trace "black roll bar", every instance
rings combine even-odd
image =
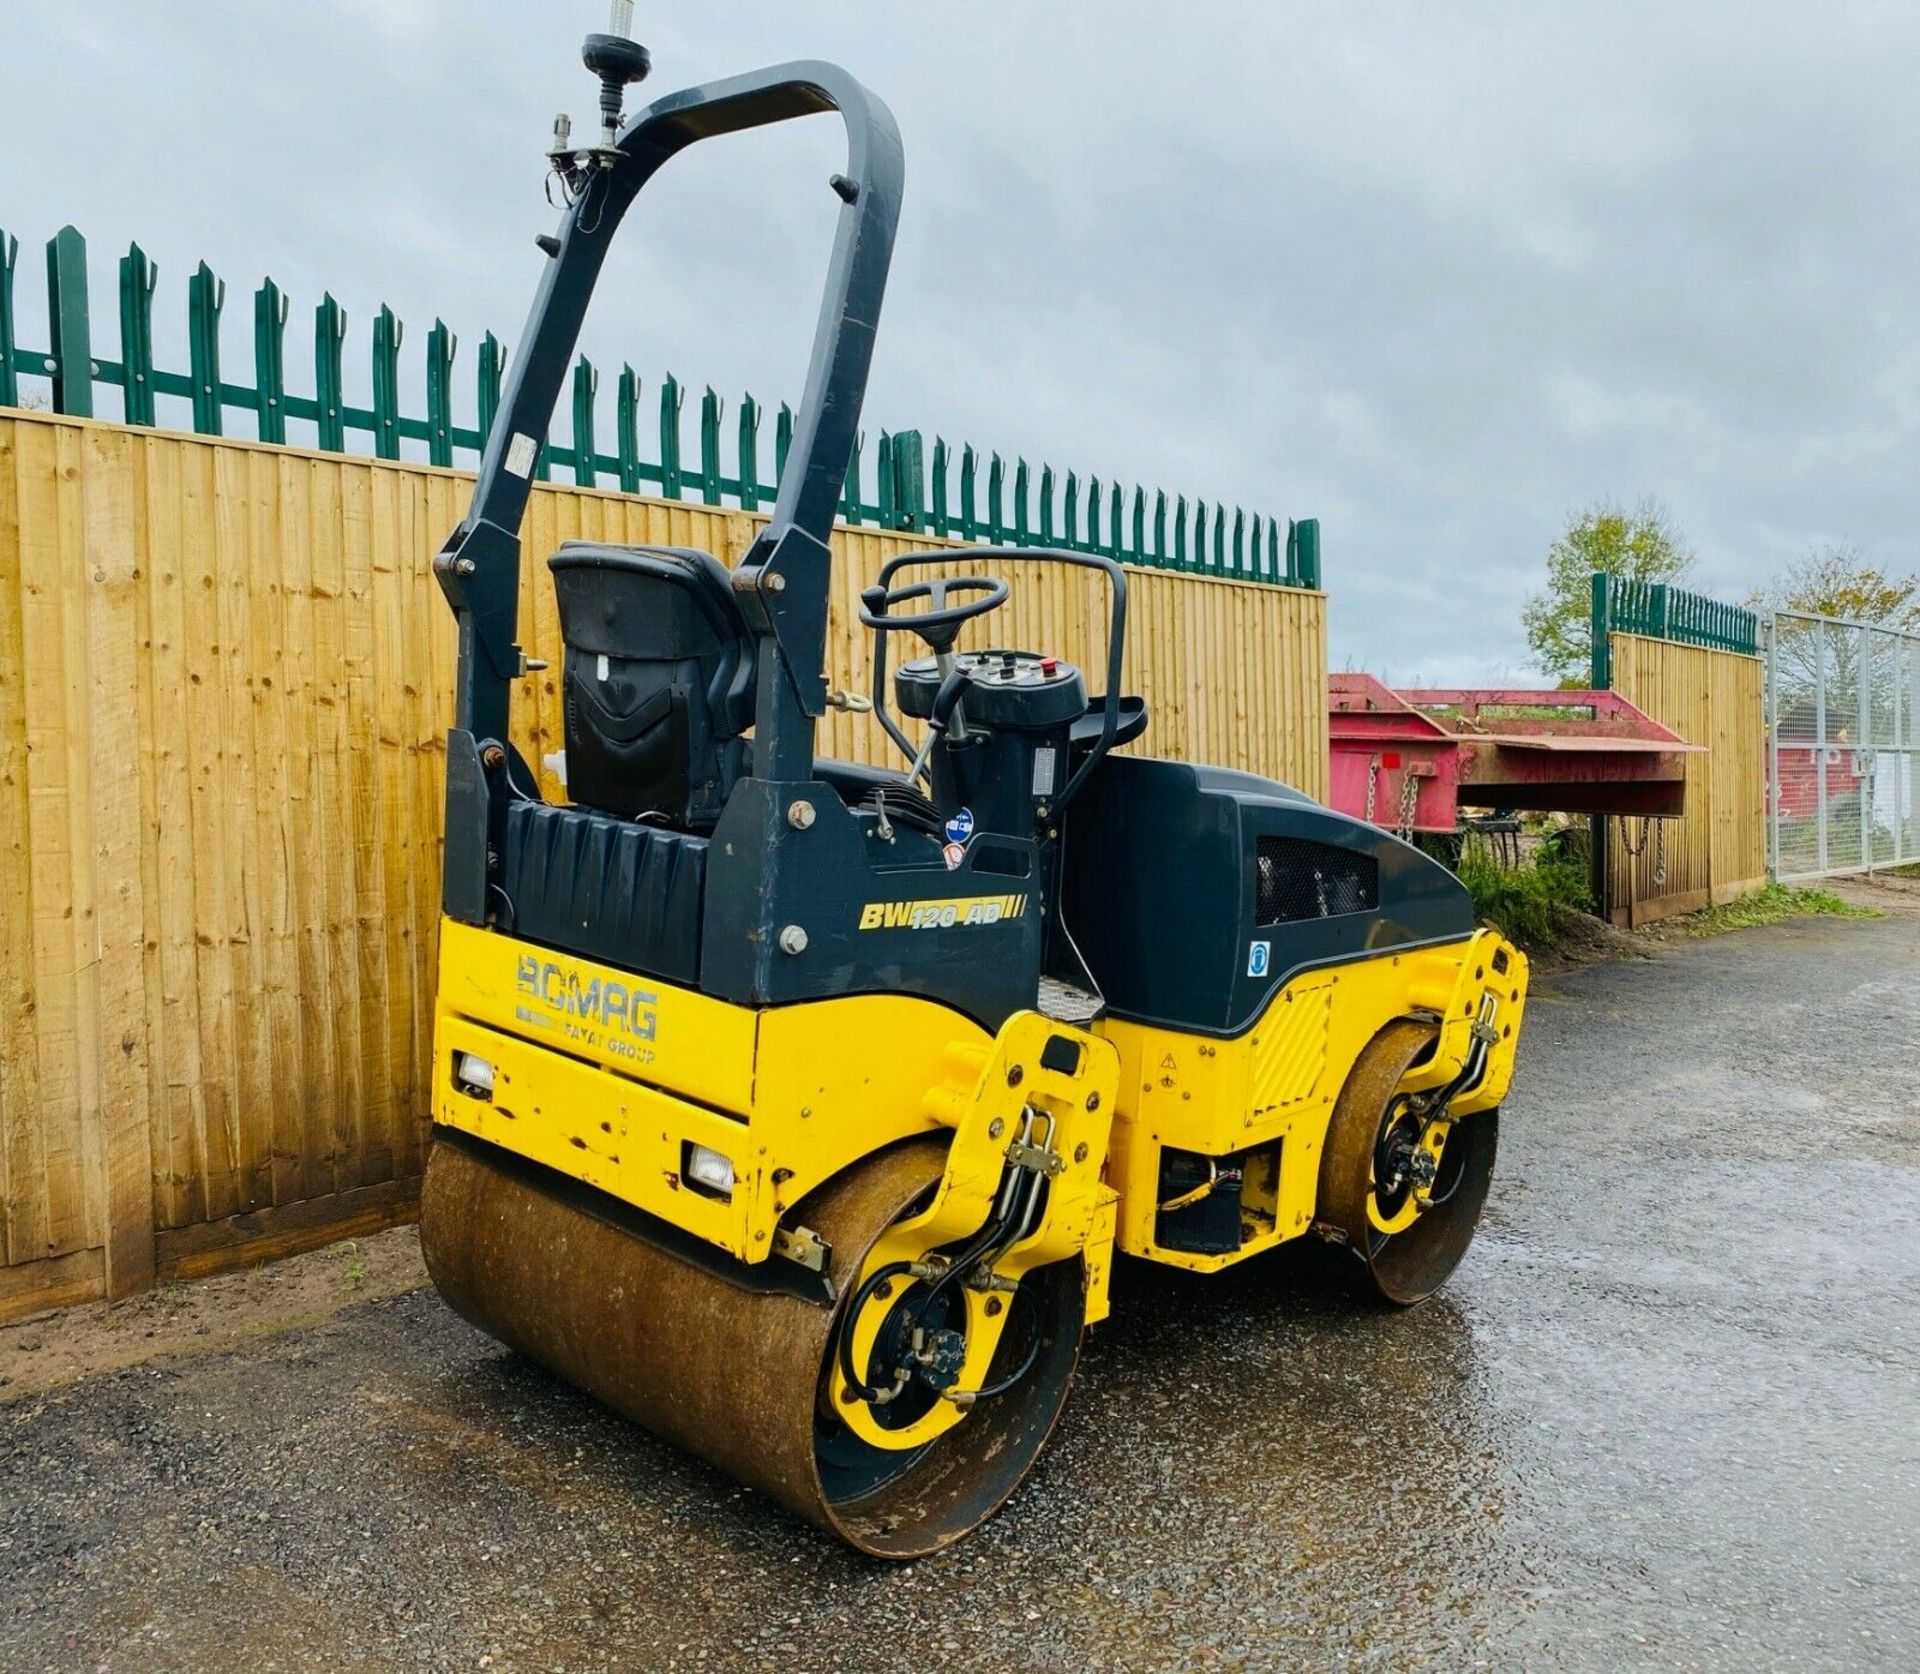
[[[511,684],[525,668],[517,641],[519,534],[539,447],[544,442],[610,242],[633,199],[666,161],[700,140],[824,112],[839,112],[848,134],[847,170],[831,182],[841,204],[809,369],[771,519],[734,575],[735,591],[761,646],[756,770],[762,777],[808,776],[812,764],[813,718],[825,712],[824,646],[828,584],[828,538],[857,433],[904,185],[904,159],[897,127],[887,106],[844,70],[823,62],[793,62],[666,95],[640,110],[619,134],[612,166],[588,171],[562,221],[507,379],[466,518],[434,559],[435,573],[459,620],[459,667],[455,725],[481,738],[506,738]]]

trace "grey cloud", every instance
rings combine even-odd
[[[872,427],[912,424],[1034,459],[1325,522],[1335,663],[1445,680],[1506,677],[1525,664],[1517,608],[1567,510],[1600,495],[1662,495],[1702,555],[1701,583],[1733,595],[1808,542],[1845,535],[1889,565],[1911,565],[1920,357],[1911,279],[1920,263],[1910,159],[1920,150],[1920,14],[1908,7],[1186,4],[714,2],[640,11],[661,88],[792,55],[840,58],[893,103],[909,147],[909,201],[868,416]],[[241,293],[269,268],[296,299],[296,337],[322,286],[332,286],[360,325],[386,299],[421,341],[436,312],[462,333],[464,367],[484,326],[514,339],[539,265],[530,236],[548,225],[538,150],[554,110],[586,115],[593,92],[574,52],[601,6],[470,0],[337,4],[15,0],[3,22],[10,95],[0,111],[0,223],[34,243],[71,218],[105,258],[136,235],[163,264],[171,331],[189,265],[204,254]],[[690,155],[663,179],[623,249],[586,341],[595,361],[775,399],[796,389],[829,234],[833,133],[812,126]]]

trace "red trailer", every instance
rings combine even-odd
[[[1611,691],[1540,689],[1391,689],[1370,675],[1346,672],[1329,677],[1332,807],[1403,832],[1451,833],[1461,828],[1460,808],[1674,818],[1684,812],[1686,755],[1700,751]]]

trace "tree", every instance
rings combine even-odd
[[[1591,666],[1591,576],[1598,571],[1629,580],[1669,583],[1685,575],[1695,561],[1662,502],[1648,497],[1630,509],[1610,501],[1598,502],[1577,513],[1547,552],[1547,587],[1528,599],[1522,614],[1528,642],[1542,670],[1565,683],[1585,686]]]
[[[1842,619],[1920,633],[1920,575],[1890,577],[1847,542],[1811,548],[1803,557],[1785,564],[1771,584],[1754,592],[1748,606],[1763,614],[1781,610]]]
[[[1775,699],[1785,735],[1810,734],[1817,687],[1823,689],[1830,738],[1852,738],[1857,712],[1865,703],[1885,704],[1898,677],[1885,660],[1892,654],[1886,641],[1872,651],[1873,666],[1863,664],[1863,636],[1852,628],[1828,627],[1787,616],[1774,623],[1772,656],[1778,684]],[[1783,611],[1920,633],[1920,575],[1890,577],[1847,542],[1816,547],[1785,565],[1771,583],[1750,595],[1748,606],[1764,615]],[[1871,673],[1871,687],[1887,691],[1887,698],[1859,692],[1862,668]]]

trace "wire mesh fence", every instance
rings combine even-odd
[[[1769,843],[1774,878],[1790,881],[1920,863],[1920,636],[1870,624],[1782,611],[1773,617],[1768,638],[1768,707],[1770,742]]]

